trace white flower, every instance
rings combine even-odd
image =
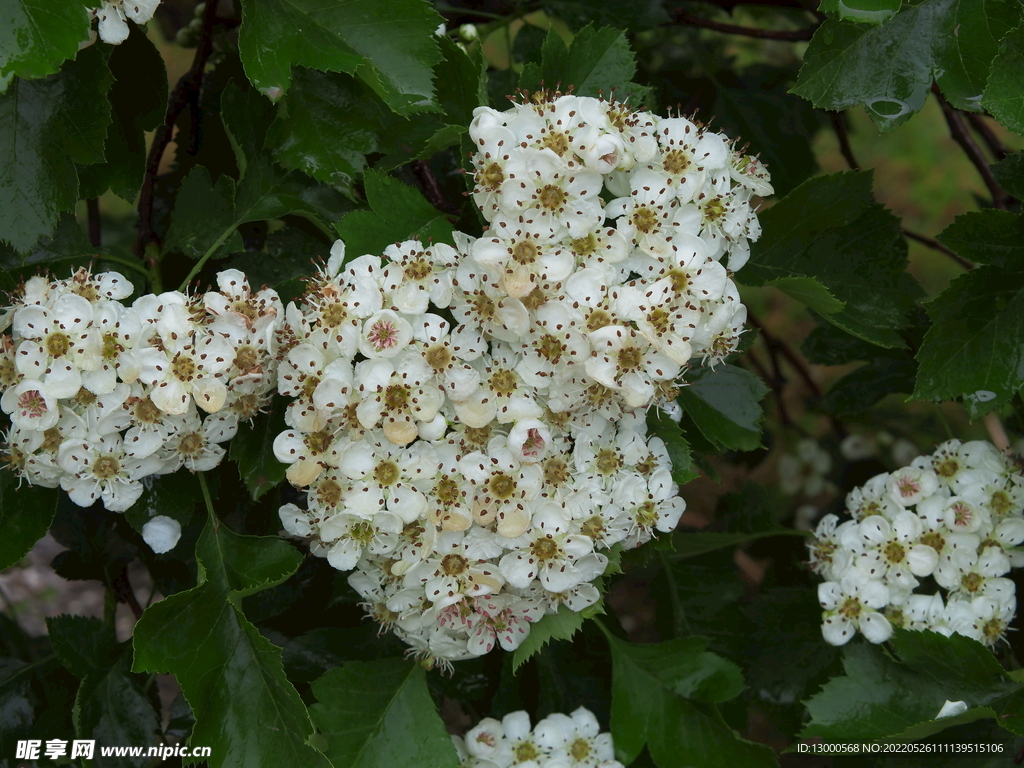
[[[157,515],[148,520],[143,526],[142,536],[147,545],[157,554],[166,553],[175,547],[181,537],[181,524],[176,520],[164,515]]]
[[[879,581],[859,578],[852,570],[839,582],[826,582],[818,586],[819,603],[824,610],[822,632],[826,641],[835,646],[847,644],[859,629],[872,643],[884,642],[892,635],[892,627],[883,614],[878,611],[889,603],[889,589]]]

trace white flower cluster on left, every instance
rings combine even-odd
[[[529,715],[524,711],[512,712],[500,720],[488,717],[482,720],[462,737],[451,736],[461,759],[460,768],[510,768],[515,765],[533,768],[622,768],[622,764],[614,759],[614,744],[610,733],[600,731],[600,726],[593,713],[581,706],[569,715],[554,713],[544,718],[531,728]]]
[[[1006,576],[1012,568],[1024,565],[1024,554],[1015,549],[1024,542],[1024,473],[1011,455],[999,452],[988,442],[950,440],[938,446],[932,455],[919,457],[895,472],[879,474],[847,495],[846,504],[853,519],[840,523],[836,514],[823,517],[810,545],[810,567],[826,580],[817,589],[823,613],[823,637],[833,645],[844,645],[859,631],[871,642],[882,643],[891,636],[893,626],[968,636],[992,646],[1003,637],[1016,612],[1015,583]]]
[[[63,488],[77,505],[89,506],[98,499],[111,511],[125,511],[141,496],[144,476],[172,473],[182,467],[201,472],[217,466],[226,452],[221,444],[235,435],[240,422],[252,419],[265,404],[276,383],[276,336],[284,315],[278,294],[268,289],[253,293],[243,273],[230,269],[217,275],[219,291],[191,296],[178,292],[142,295],[129,306],[121,302],[133,294],[132,283],[114,272],[91,275],[84,268],[65,281],[31,277],[0,320],[0,351],[0,408],[11,420],[2,455],[12,469],[31,484]]]
[[[90,16],[98,21],[98,34],[102,41],[111,44],[119,44],[126,40],[129,34],[128,19],[138,24],[144,24],[152,18],[161,0],[102,0],[100,6],[89,10]]]

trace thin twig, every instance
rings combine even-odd
[[[99,207],[97,198],[87,198],[86,204],[88,227],[88,235],[91,246],[97,248],[101,248],[101,225]]]
[[[968,261],[935,239],[906,229],[901,230],[905,237],[916,241],[924,245],[948,256],[954,260],[964,269],[969,270],[973,268],[973,264]]]
[[[447,213],[453,213],[452,207],[444,196],[436,177],[425,160],[416,160],[411,163],[410,167],[423,189],[431,205],[440,211]]]
[[[951,136],[961,147],[982,178],[992,198],[993,207],[1005,210],[1008,209],[1011,198],[1001,187],[992,173],[987,159],[969,131],[960,111],[952,107],[944,97],[938,87],[933,82],[932,91],[935,95],[942,110],[950,131]]]
[[[769,348],[777,349],[796,371],[814,396],[821,397],[822,391],[811,375],[806,364],[799,355],[784,342],[770,334],[759,320],[752,314],[748,307],[747,316],[748,321],[759,330]]]
[[[216,17],[217,0],[208,0],[199,41],[191,68],[178,82],[169,97],[167,110],[163,124],[157,128],[147,158],[145,172],[139,200],[139,234],[135,246],[136,254],[142,257],[148,245],[157,240],[153,227],[153,200],[154,188],[161,159],[172,138],[174,127],[185,106],[191,106],[193,113],[193,135],[196,129],[199,98],[205,66],[212,52],[212,32]],[[192,148],[192,137],[188,146]]]
[[[852,170],[861,170],[861,167],[853,153],[851,144],[849,138],[845,112],[828,111],[828,113],[833,129],[838,141],[840,151],[849,166]]]
[[[127,565],[111,579],[111,587],[118,601],[128,605],[137,621],[142,616],[143,610],[135,595],[128,577],[127,570]]]
[[[798,30],[769,30],[730,24],[715,21],[680,11],[674,14],[674,22],[713,30],[728,34],[741,35],[755,38],[791,42],[797,42],[810,40],[819,25],[814,25]]]
[[[981,137],[997,160],[1003,160],[1009,153],[1005,146],[982,115],[974,113],[966,113],[971,126]]]

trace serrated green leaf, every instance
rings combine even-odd
[[[972,211],[959,216],[937,237],[940,241],[968,260],[981,264],[990,264],[1014,269],[1024,256],[1024,217],[1005,211],[991,208],[981,211]]]
[[[1004,126],[1019,134],[1024,134],[1024,24],[1021,24],[1004,36],[1000,44],[998,53],[992,62],[991,71],[980,105],[988,110]]]
[[[879,347],[850,334],[833,325],[829,324],[816,327],[805,339],[800,349],[809,362],[824,365],[841,365],[862,360],[869,360],[890,353],[885,348]]]
[[[60,615],[53,617],[47,617],[46,624],[53,651],[65,668],[75,676],[81,678],[110,668],[123,652],[124,648],[119,646],[110,625],[106,625],[99,619],[90,617],[71,615]]]
[[[832,315],[842,311],[846,307],[845,303],[836,298],[824,285],[815,278],[811,277],[792,276],[778,278],[765,282],[764,285],[774,287],[805,305],[809,308],[826,316]]]
[[[88,38],[90,22],[84,2],[68,2],[54,3],[49,0],[7,0],[3,7],[4,22],[0,27],[0,93],[13,76],[30,79],[39,78],[56,73],[64,60],[74,57],[78,53],[80,44]]]
[[[20,254],[12,247],[0,242],[0,266],[14,275],[24,279],[43,270],[69,274],[74,271],[75,266],[87,264],[97,251],[91,246],[83,229],[77,222],[73,214],[67,213],[61,215],[53,232],[37,241],[28,251]]]
[[[1020,21],[1023,8],[1017,0],[955,0],[948,9],[943,25],[943,31],[937,39],[935,53],[936,81],[946,98],[957,108],[981,112],[981,99],[998,51],[1000,41],[1008,31]]]
[[[820,12],[837,14],[840,19],[877,25],[883,23],[899,12],[902,5],[902,0],[823,0],[818,8]]]
[[[290,89],[293,66],[303,66],[322,71],[356,74],[366,81],[395,112],[405,115],[431,108],[435,104],[431,68],[440,58],[433,32],[444,20],[426,3],[415,0],[392,0],[385,4],[372,0],[340,0],[327,5],[312,0],[242,0],[242,24],[239,36],[239,50],[247,76],[257,89],[275,99]]]
[[[886,357],[877,359],[853,371],[834,383],[817,405],[820,410],[833,415],[843,417],[861,413],[869,409],[889,394],[898,393],[908,394],[914,390],[917,366],[913,359],[905,357],[892,358]]]
[[[972,419],[1005,405],[1024,383],[1021,373],[1024,368],[1024,270],[1019,265],[1009,270],[993,266],[983,266],[957,277],[944,292],[926,306],[932,325],[926,334],[918,354],[919,370],[913,398],[938,400],[962,398]]]
[[[352,211],[335,226],[339,236],[346,244],[347,252],[353,256],[369,253],[380,253],[389,245],[411,239],[419,239],[425,243],[431,240],[450,243],[453,229],[441,213],[422,197],[419,192],[386,174],[371,170],[364,175],[366,195],[371,211]]]
[[[305,743],[314,730],[301,699],[282,671],[281,650],[265,639],[240,611],[241,598],[282,582],[296,570],[303,557],[290,545],[276,537],[238,536],[211,515],[199,540],[196,552],[200,577],[198,586],[149,607],[134,629],[135,672],[173,672],[197,718],[188,743],[212,747],[211,766],[246,768],[253,765],[297,765],[331,768],[326,758]]]
[[[234,231],[235,184],[229,176],[220,176],[215,186],[206,167],[197,165],[186,176],[179,189],[165,243],[167,249],[180,251],[195,259],[202,257],[211,247],[216,247],[221,256],[244,249],[240,237]]]
[[[27,252],[41,237],[53,231],[60,213],[72,210],[78,198],[78,178],[74,163],[95,163],[103,160],[104,141],[111,112],[105,95],[113,79],[101,53],[95,48],[81,51],[76,60],[66,63],[59,73],[40,80],[15,79],[0,99],[0,209],[5,213],[0,219],[0,241],[6,241],[21,253]]]
[[[671,462],[672,479],[681,486],[700,476],[695,467],[690,446],[684,437],[680,425],[655,408],[648,412],[647,424],[648,428],[648,433],[661,439],[664,443]]]
[[[31,486],[17,487],[20,483],[8,469],[2,468],[0,472],[0,529],[4,532],[0,540],[0,572],[19,562],[46,533],[54,518],[58,497],[57,490]]]
[[[611,648],[613,667],[611,727],[618,759],[627,766],[639,755],[645,744],[656,764],[663,768],[680,765],[697,765],[712,768],[736,766],[777,766],[773,751],[768,747],[741,739],[716,716],[713,709],[706,710],[674,692],[675,688],[706,690],[719,694],[731,693],[736,687],[738,670],[723,671],[720,658],[704,651],[703,638],[685,638],[649,646],[628,643],[606,633]]]
[[[229,449],[229,458],[237,463],[239,472],[252,499],[256,500],[284,480],[287,467],[276,459],[273,450],[273,442],[276,436],[286,429],[283,417],[285,402],[277,397],[270,412],[258,415],[253,421],[252,425],[241,425],[237,435],[232,439]]]
[[[743,369],[729,365],[719,365],[714,370],[703,368],[687,378],[688,385],[681,388],[677,402],[709,441],[723,448],[737,450],[752,450],[760,446],[761,436],[760,423],[764,415],[759,403],[769,389],[757,376]]]
[[[1024,152],[1017,152],[1007,156],[1001,161],[990,166],[994,176],[1002,188],[1011,195],[1019,199],[1024,199]]]
[[[818,302],[817,308],[829,322],[862,339],[884,347],[906,346],[896,329],[906,327],[921,289],[906,272],[906,247],[898,219],[872,199],[872,172],[844,172],[810,179],[759,216],[765,233],[752,247],[751,262],[743,268],[740,279],[748,284],[760,285],[784,278],[809,277],[822,284],[833,297],[845,305],[841,311],[825,314],[826,302]]]
[[[328,672],[312,683],[312,691],[318,702],[309,707],[313,720],[327,741],[326,753],[334,768],[392,768],[396,766],[415,766],[425,768],[457,768],[459,759],[429,693],[423,667],[413,662],[390,658],[370,662],[350,661]]]
[[[486,79],[487,64],[480,46],[468,52],[446,36],[441,36],[439,42],[443,58],[436,66],[435,72],[438,101],[446,116],[448,122],[454,125],[468,126],[473,121],[473,112],[477,107],[487,104]]]
[[[514,652],[513,659],[513,673],[552,640],[570,640],[582,627],[584,619],[580,614],[574,612],[564,605],[560,605],[556,613],[546,615],[530,627],[530,634]]]

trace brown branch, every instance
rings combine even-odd
[[[748,306],[747,317],[748,321],[759,330],[769,349],[776,349],[796,371],[814,396],[821,397],[822,391],[811,375],[807,365],[799,355],[788,345],[768,332],[760,321],[750,311]]]
[[[799,30],[769,30],[718,22],[702,17],[680,11],[674,14],[675,23],[709,29],[727,34],[741,35],[755,38],[791,42],[797,42],[810,40],[819,25],[812,25]]]
[[[951,137],[958,143],[978,172],[987,187],[992,198],[992,203],[995,208],[1007,210],[1012,199],[1001,187],[992,173],[987,159],[969,131],[960,111],[951,106],[944,97],[937,85],[933,83],[931,89],[938,101],[949,128]]]
[[[971,126],[982,138],[996,159],[1000,160],[1004,159],[1009,153],[1005,146],[982,115],[974,113],[966,113]]]
[[[833,129],[838,141],[840,152],[852,170],[861,170],[861,167],[853,153],[851,144],[849,138],[845,112],[828,111],[828,113]]]
[[[88,198],[86,204],[89,242],[92,247],[97,249],[101,247],[101,225],[99,207],[97,198]]]
[[[410,163],[410,168],[422,187],[431,205],[438,210],[449,214],[453,214],[453,208],[445,197],[435,176],[425,160],[417,160]]]
[[[121,571],[112,577],[110,586],[119,602],[127,603],[137,621],[142,616],[143,610],[135,595],[129,580],[127,572],[127,565]]]
[[[932,249],[945,254],[954,260],[959,265],[966,270],[972,269],[974,265],[935,239],[906,229],[902,229],[903,235],[908,238],[916,241]]]
[[[144,178],[140,193],[138,210],[139,218],[138,226],[139,232],[135,246],[136,254],[142,258],[148,245],[157,240],[153,227],[153,193],[161,159],[172,138],[174,126],[186,106],[192,107],[192,136],[188,145],[191,151],[198,123],[199,96],[206,64],[212,52],[212,32],[216,17],[217,0],[208,0],[199,41],[191,68],[178,82],[169,97],[167,110],[163,124],[157,128],[147,157]]]

